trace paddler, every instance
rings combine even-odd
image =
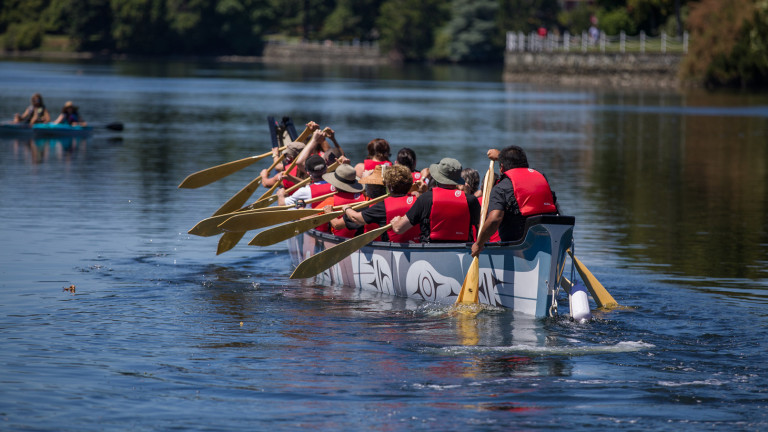
[[[334,196],[323,201],[318,207],[326,208],[329,206],[341,206],[347,204],[352,204],[366,200],[363,190],[364,186],[357,181],[355,168],[348,164],[340,164],[334,172],[324,174],[322,178],[333,186],[331,188],[337,192]],[[337,236],[349,238],[354,237],[359,231],[362,232],[362,228],[359,230],[352,230],[345,227],[340,229],[332,229],[327,223],[316,228],[317,230],[326,232],[330,231]]]
[[[493,149],[488,150],[488,158],[499,161],[502,179],[494,186],[491,192],[486,220],[476,242],[472,245],[472,255],[477,256],[482,250],[493,234],[498,231],[501,241],[513,241],[521,239],[524,234],[526,219],[531,216],[545,214],[559,214],[556,197],[544,175],[529,167],[526,154],[521,147],[512,145],[501,150]]]
[[[394,217],[403,216],[413,205],[416,200],[415,196],[408,194],[413,184],[412,172],[405,166],[397,164],[383,170],[383,183],[391,195],[380,202],[360,211],[356,211],[348,206],[344,206],[344,221],[348,227],[352,224],[363,224],[384,226],[390,223]],[[398,234],[389,229],[380,240],[400,243],[419,242],[420,228],[418,224],[402,234]],[[369,177],[375,177],[375,173]],[[365,181],[368,177],[360,181]]]
[[[322,178],[328,169],[325,160],[318,155],[312,155],[305,161],[304,168],[310,178],[311,183],[296,190],[292,195],[285,197],[285,189],[280,188],[277,192],[279,205],[298,205],[298,207],[304,207],[303,202],[307,200],[325,195],[331,193],[333,186]],[[320,202],[310,204],[312,208],[318,207]]]
[[[50,115],[44,104],[43,99],[40,93],[34,93],[30,100],[30,104],[20,116],[17,112],[14,116],[14,123],[27,123],[31,124],[40,123],[46,123],[50,121]]]
[[[420,225],[421,234],[420,238],[421,242],[470,242],[474,240],[473,227],[477,226],[480,216],[480,205],[475,195],[467,195],[457,187],[465,182],[461,177],[462,165],[458,160],[451,158],[443,158],[439,163],[430,165],[429,170],[435,185],[432,189],[419,196],[413,205],[404,216],[394,217],[391,221],[394,233],[403,234],[416,225]]]
[[[393,164],[389,161],[390,153],[390,145],[385,139],[379,138],[375,138],[368,143],[367,146],[368,157],[362,163],[358,163],[355,167],[357,177],[360,178],[371,174],[374,168],[379,165],[391,166]]]

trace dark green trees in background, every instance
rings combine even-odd
[[[690,49],[697,54],[685,67],[686,76],[716,85],[726,84],[747,85],[766,81],[768,17],[764,0],[599,0],[572,2],[565,0],[76,0],[3,0],[0,4],[0,42],[5,50],[31,50],[46,46],[46,41],[57,40],[69,50],[150,55],[259,55],[266,41],[272,39],[294,39],[377,42],[383,51],[406,61],[439,61],[462,62],[499,61],[503,56],[507,31],[530,33],[542,27],[554,34],[579,34],[589,28],[594,16],[601,31],[613,36],[622,31],[632,36],[643,30],[649,37],[657,37],[663,31],[670,36],[682,34],[683,25],[691,31]],[[689,10],[707,11],[694,14],[687,19]]]

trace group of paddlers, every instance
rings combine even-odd
[[[267,188],[281,181],[283,187],[277,191],[279,204],[323,209],[328,213],[341,207],[343,215],[315,229],[349,238],[388,224],[393,225],[379,240],[399,243],[418,242],[445,242],[456,243],[473,242],[472,253],[476,257],[487,242],[519,240],[523,236],[526,218],[534,215],[558,213],[555,196],[545,176],[529,167],[525,152],[518,146],[487,150],[489,159],[499,162],[500,170],[489,196],[487,217],[479,233],[482,199],[479,173],[472,169],[463,169],[461,163],[453,158],[445,158],[420,171],[416,169],[416,156],[413,150],[405,147],[398,152],[394,164],[390,160],[390,146],[386,140],[378,138],[367,143],[368,156],[364,161],[353,166],[338,145],[334,148],[326,141],[327,137],[337,144],[331,128],[320,129],[318,123],[311,122],[306,125],[313,132],[307,143],[296,141],[288,143],[281,154],[276,147],[273,152],[277,173],[272,177],[267,169],[261,171],[262,183]],[[354,204],[379,197],[389,194],[386,198],[360,211],[351,208]],[[308,176],[310,183],[289,193],[289,188]],[[335,162],[337,166],[331,173],[328,168]],[[312,200],[330,194],[325,200]]]

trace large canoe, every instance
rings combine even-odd
[[[509,308],[522,313],[539,317],[551,316],[556,308],[556,297],[565,266],[566,250],[572,246],[575,217],[543,215],[529,218],[527,233],[523,241],[489,244],[479,256],[480,272],[479,303]],[[393,295],[449,304],[455,303],[471,261],[470,243],[434,244],[402,244],[386,242],[372,242],[314,278],[316,283],[329,286],[344,286],[378,291]],[[288,240],[293,266],[305,259],[347,239],[313,230]]]
[[[0,126],[0,132],[7,135],[38,137],[68,137],[70,136],[81,137],[90,135],[94,128],[90,126],[73,126],[66,124],[43,123],[31,125],[24,123],[2,123]]]

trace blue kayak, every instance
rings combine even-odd
[[[74,126],[65,124],[42,123],[33,125],[22,123],[4,123],[0,125],[0,132],[4,134],[40,137],[80,136],[86,136],[92,133],[94,127],[88,126]]]

